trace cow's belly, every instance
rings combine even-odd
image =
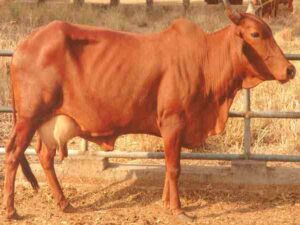
[[[157,92],[152,90],[157,89],[159,76],[148,73],[149,76],[132,73],[125,75],[123,73],[111,74],[111,72],[103,73],[98,72],[90,76],[87,74],[83,76],[83,81],[76,77],[64,85],[63,90],[63,103],[55,114],[64,114],[76,119],[80,129],[88,133],[93,133],[93,136],[116,136],[128,133],[158,133],[156,118],[157,114],[156,110]],[[78,83],[81,84],[79,92],[78,90]]]
[[[160,133],[156,121],[156,113],[148,112],[144,112],[141,110],[131,110],[133,111],[125,110],[121,110],[125,108],[124,107],[117,110],[115,109],[111,109],[101,106],[97,106],[91,107],[91,105],[83,105],[79,107],[64,108],[56,113],[60,114],[64,114],[68,115],[73,118],[76,118],[76,122],[80,128],[81,131],[91,137],[106,137],[113,136],[117,137],[121,135],[133,133],[153,134],[159,136]]]

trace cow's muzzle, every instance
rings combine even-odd
[[[286,70],[286,74],[289,79],[293,79],[295,77],[296,73],[296,69],[293,65],[289,65],[291,66],[288,66]]]

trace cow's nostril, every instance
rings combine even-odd
[[[292,79],[294,78],[296,74],[296,70],[294,66],[292,65],[290,65],[287,69],[287,76]]]

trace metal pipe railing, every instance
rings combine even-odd
[[[253,111],[249,112],[239,112],[231,111],[229,114],[230,117],[235,118],[242,118],[246,117],[253,118],[265,118],[284,119],[299,119],[300,117],[300,111],[288,112],[290,111],[284,112],[285,111],[280,112],[276,111],[267,111],[257,112]]]
[[[3,106],[1,106],[0,109],[0,113],[12,113],[13,111],[11,107]]]
[[[296,155],[279,155],[257,154],[251,154],[247,155],[243,154],[235,154],[227,153],[229,154],[221,153],[187,153],[183,152],[185,153],[181,153],[181,159],[188,160],[224,160],[228,161],[237,160],[246,160],[269,161],[292,162],[300,162],[300,156]],[[93,152],[93,155],[106,158],[127,158],[150,159],[164,159],[165,154],[162,152],[132,152],[114,151],[108,152],[102,151]]]
[[[221,153],[190,153],[182,152],[181,155],[181,159],[186,160],[223,160],[227,161],[238,160],[243,160],[247,159],[261,161],[269,161],[290,162],[300,162],[300,155],[281,155],[255,154],[251,154],[247,157],[245,157],[245,154]],[[162,152],[142,152],[136,151],[130,152],[120,151],[116,150],[116,151],[107,152],[103,151],[93,151],[88,155],[95,156],[106,158],[124,158],[145,159],[165,159],[165,154]],[[80,151],[72,149],[68,149],[68,156],[76,156],[85,155]],[[36,156],[36,150],[30,148],[25,151],[25,155]],[[5,154],[5,149],[0,147],[0,154]]]
[[[212,153],[182,153],[181,156],[182,159],[193,159],[216,160],[243,160],[247,159],[263,161],[273,161],[296,162],[300,162],[300,155],[279,155],[257,154],[251,154],[251,118],[266,118],[289,119],[300,119],[300,111],[290,112],[278,112],[274,111],[262,112],[257,112],[251,111],[251,99],[250,90],[246,88],[245,93],[245,112],[237,112],[233,111],[229,112],[229,116],[235,118],[244,118],[244,140],[243,144],[244,154],[234,154]],[[165,158],[163,152],[125,152],[115,151],[113,152],[94,152],[91,154],[107,158],[140,158],[161,159]],[[300,54],[284,54],[288,60],[300,60]],[[7,50],[0,51],[0,56],[7,57],[11,57],[14,52]],[[84,139],[81,144],[81,148],[82,152],[86,152],[88,149],[88,142]],[[12,109],[9,107],[0,107],[0,113],[11,113]],[[0,149],[0,154],[4,154],[4,150]],[[34,154],[34,152],[30,150],[29,154]],[[73,153],[70,155],[75,155],[78,153]]]
[[[262,111],[258,112],[252,111],[248,112],[244,112],[230,111],[229,113],[229,117],[234,118],[246,118],[244,117],[253,118],[260,118],[279,119],[300,119],[300,111]],[[10,107],[9,107],[4,106],[0,107],[0,113],[12,113],[12,108]]]
[[[14,52],[10,50],[0,50],[0,57],[11,57],[13,56]],[[300,54],[285,54],[285,57],[289,60],[300,60]]]
[[[251,153],[250,154],[251,142],[251,119],[252,118],[248,117],[249,112],[251,112],[251,100],[250,89],[246,89],[245,92],[245,105],[244,128],[244,140],[243,144],[244,154],[247,159],[248,159]]]
[[[13,55],[13,51],[9,50],[0,50],[0,56],[3,57],[12,57]]]

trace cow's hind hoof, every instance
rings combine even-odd
[[[76,208],[75,208],[69,203],[61,210],[65,213],[72,213],[76,212]]]
[[[23,218],[18,214],[16,210],[15,209],[11,212],[7,213],[6,218],[8,220],[19,220]]]
[[[191,223],[195,221],[195,217],[190,216],[183,212],[179,214],[178,213],[177,218],[181,221],[187,223]]]

